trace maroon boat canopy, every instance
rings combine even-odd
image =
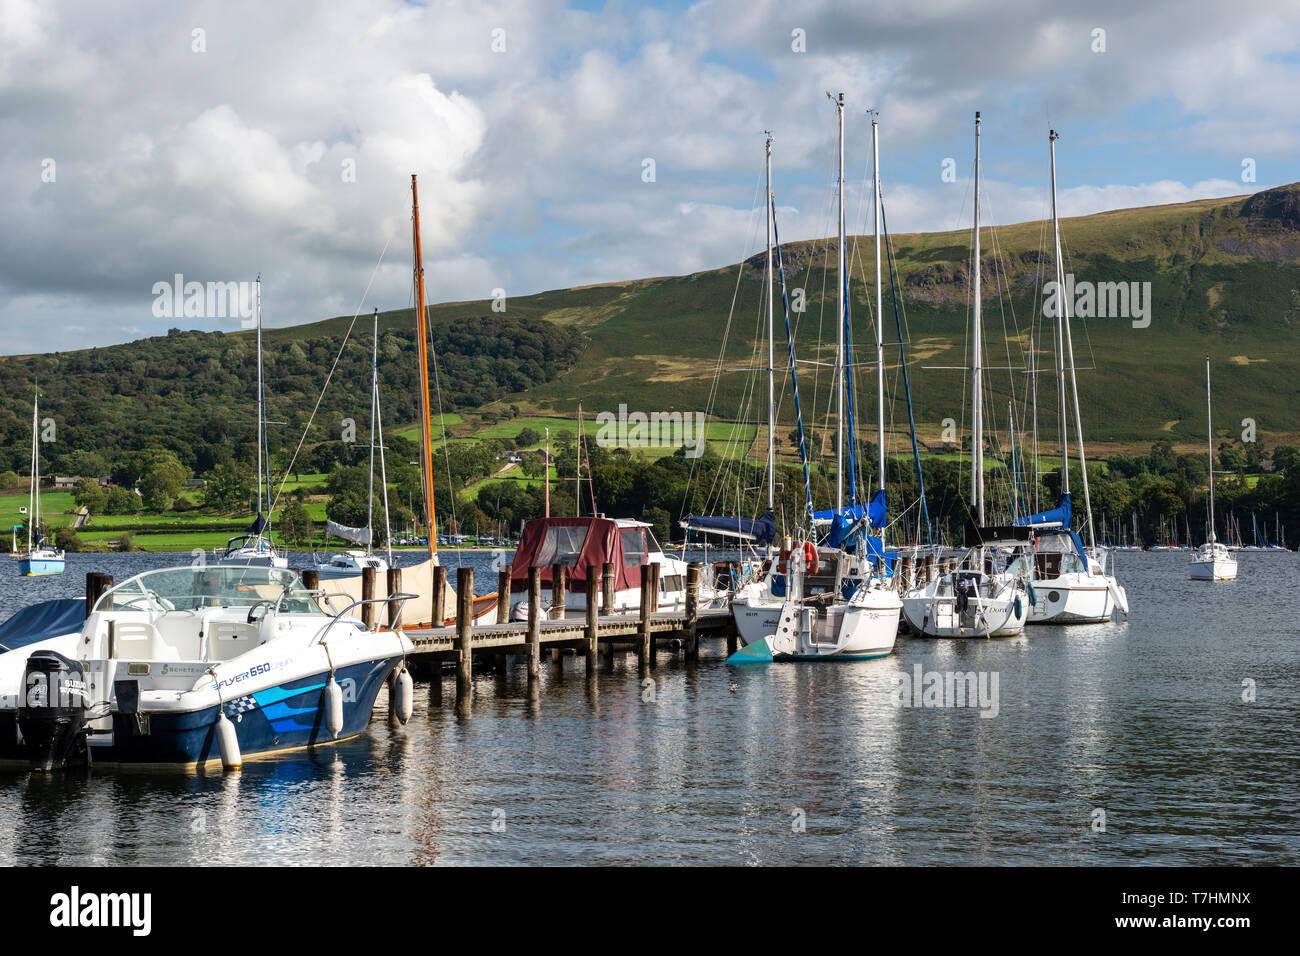
[[[568,567],[567,591],[584,592],[587,567],[595,567],[599,575],[605,562],[614,564],[616,590],[640,588],[641,575],[640,566],[629,567],[625,557],[620,529],[613,519],[594,517],[554,517],[527,521],[511,569],[511,593],[527,592],[529,567],[539,566],[542,585],[546,590],[552,587],[552,566],[558,563]]]

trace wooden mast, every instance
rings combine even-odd
[[[417,349],[419,372],[419,401],[421,420],[421,477],[427,523],[426,528],[430,559],[436,563],[437,555],[431,439],[431,420],[429,402],[426,310],[419,220],[417,175],[412,174],[413,230],[413,278],[415,291],[417,326]]]

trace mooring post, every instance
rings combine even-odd
[[[540,568],[531,566],[528,573],[528,628],[527,632],[528,654],[528,678],[530,682],[538,681],[540,673],[540,612],[541,590]]]
[[[457,706],[468,714],[472,695],[472,637],[474,590],[473,579],[473,568],[462,567],[458,569],[457,592],[457,632],[456,645],[458,650],[457,669]]]
[[[599,572],[593,563],[586,568],[586,638],[587,642],[586,653],[587,677],[595,677],[598,657],[598,619],[599,609],[598,600]]]
[[[650,564],[652,577],[651,598],[651,610],[656,613],[659,609],[659,603],[662,565],[657,563]]]
[[[114,580],[111,575],[99,572],[87,572],[86,580],[85,616],[89,617],[93,610],[95,605],[107,590],[113,588]]]
[[[510,611],[510,582],[512,569],[512,565],[507,565],[498,571],[498,599],[496,620],[498,624],[508,623]]]
[[[302,572],[301,578],[305,589],[310,590],[318,590],[320,586],[319,581],[319,573],[314,569],[307,569]]]
[[[651,583],[652,575],[647,566],[642,566],[641,571],[638,640],[638,662],[641,667],[645,667],[649,661],[651,650],[651,631],[650,627],[651,613]]]
[[[447,568],[440,564],[433,567],[432,619],[431,626],[437,628],[444,626],[447,617],[445,604]]]
[[[612,562],[604,562],[602,569],[602,614],[613,614],[615,607],[614,599],[615,585],[615,570]]]
[[[564,618],[566,601],[565,594],[567,582],[567,567],[559,563],[552,565],[551,611],[549,615],[550,619],[560,619]]]
[[[699,643],[698,626],[698,606],[702,567],[700,562],[690,562],[688,566],[686,582],[687,587],[685,609],[686,639],[686,660],[698,660]]]
[[[376,571],[375,567],[364,567],[361,574],[362,591],[361,595],[363,602],[372,602],[375,597]],[[374,630],[375,612],[376,605],[372,603],[362,603],[361,608],[361,618],[366,630]]]
[[[401,593],[402,572],[400,568],[388,568],[386,576],[386,586],[389,599],[386,605],[386,625],[389,630],[395,629],[400,614],[401,607],[399,601],[392,599],[392,595]]]

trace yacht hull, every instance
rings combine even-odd
[[[1038,600],[1030,606],[1026,624],[1070,624],[1103,623],[1110,620],[1117,606],[1114,595],[1105,578],[1092,575],[1085,576],[1080,574],[1046,579],[1036,579],[1031,582]]]

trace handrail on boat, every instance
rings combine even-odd
[[[307,645],[311,646],[322,641],[331,628],[341,620],[349,611],[358,606],[369,604],[388,604],[394,601],[400,602],[390,630],[399,630],[401,615],[407,601],[417,598],[416,594],[404,592],[395,592],[385,597],[356,599],[334,615],[331,619]]]

